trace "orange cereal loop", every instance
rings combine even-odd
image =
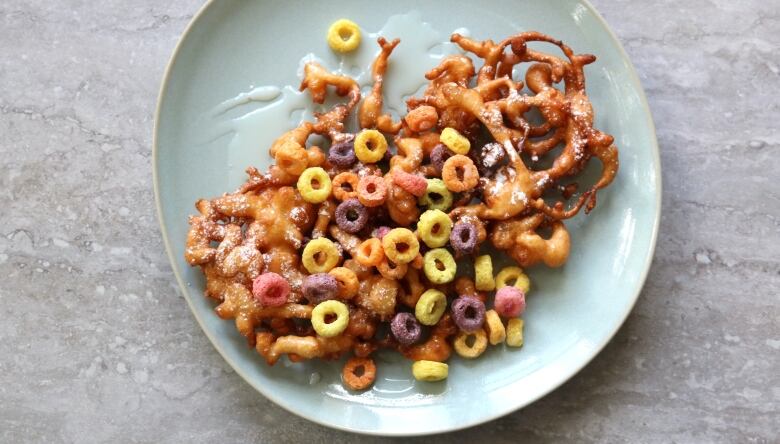
[[[359,282],[357,276],[351,269],[343,267],[337,267],[330,270],[329,274],[335,278],[338,286],[338,299],[351,299],[356,295],[359,289]]]
[[[471,190],[478,184],[479,176],[478,170],[471,159],[464,155],[456,154],[445,161],[442,171],[442,178],[448,190],[455,192],[461,192]]]
[[[387,197],[387,186],[384,179],[380,176],[368,175],[359,179],[357,190],[357,196],[360,203],[367,207],[374,207],[381,206],[385,201]]]
[[[391,261],[385,256],[378,266],[376,267],[382,276],[388,279],[395,280],[400,280],[406,275],[408,268],[408,264],[396,264]]]
[[[358,189],[359,177],[354,172],[343,172],[336,175],[332,180],[332,193],[335,198],[341,201],[344,201],[349,199],[358,197],[357,187]]]
[[[376,238],[369,238],[362,242],[358,247],[354,259],[360,264],[367,267],[379,265],[384,257],[384,253],[381,241]]]
[[[368,358],[353,357],[347,361],[343,369],[342,374],[343,381],[346,387],[352,390],[363,390],[369,387],[374,383],[376,376],[376,367],[374,361]]]

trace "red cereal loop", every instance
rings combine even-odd
[[[367,207],[376,207],[382,205],[385,201],[387,197],[387,186],[384,180],[381,176],[368,175],[360,178],[357,190],[358,195],[357,196],[360,203]]]
[[[409,173],[397,168],[393,170],[393,183],[397,185],[414,196],[419,197],[425,194],[427,187],[427,181],[424,177]]]
[[[271,272],[266,272],[254,279],[252,289],[253,296],[264,306],[280,306],[286,304],[288,296],[291,290],[290,286],[287,280],[278,274]]]

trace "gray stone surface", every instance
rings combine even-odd
[[[150,157],[153,112],[162,71],[181,31],[198,8],[201,0],[64,1],[3,0],[0,4],[0,277],[0,442],[299,442],[365,442],[382,441],[329,430],[291,415],[264,399],[232,372],[202,334],[178,292],[162,246],[153,205]],[[624,43],[644,82],[657,127],[664,168],[663,220],[654,264],[637,307],[610,345],[576,377],[544,399],[512,415],[457,435],[487,442],[778,442],[780,415],[780,186],[780,102],[780,18],[776,1],[595,1]],[[445,442],[455,435],[441,435],[429,441]]]

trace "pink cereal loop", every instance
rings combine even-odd
[[[262,274],[253,280],[252,293],[255,299],[263,306],[280,306],[286,304],[291,290],[290,286],[287,280],[278,274],[272,272],[268,272]]]
[[[506,318],[516,317],[523,313],[526,307],[525,295],[522,290],[512,286],[506,286],[498,290],[495,296],[494,303],[494,308],[499,315]]]
[[[393,182],[406,191],[415,196],[419,197],[425,194],[427,187],[427,182],[424,177],[409,173],[399,169],[395,169],[393,172]]]

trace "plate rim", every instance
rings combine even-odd
[[[327,422],[295,410],[284,403],[270,391],[255,383],[236,362],[229,358],[216,338],[205,326],[205,322],[199,314],[190,298],[187,286],[175,265],[176,260],[167,231],[160,197],[158,164],[160,117],[164,97],[167,91],[173,65],[180,54],[181,46],[203,15],[218,0],[206,0],[193,16],[179,37],[166,64],[157,97],[157,102],[153,118],[152,157],[152,171],[153,191],[158,222],[167,257],[180,290],[200,328],[220,355],[243,380],[263,396],[284,410],[312,422],[329,428],[357,434],[377,436],[400,437],[422,436],[457,431],[483,424],[510,414],[536,402],[561,386],[577,374],[597,356],[615,336],[633,310],[646,282],[653,260],[657,244],[661,216],[663,180],[661,172],[660,150],[657,139],[656,129],[644,89],[635,67],[620,41],[604,18],[588,0],[576,0],[590,12],[617,48],[622,59],[627,62],[629,80],[638,92],[639,104],[642,109],[650,135],[651,154],[654,159],[653,168],[657,183],[655,195],[655,215],[650,240],[650,246],[644,259],[644,269],[641,274],[640,282],[620,319],[610,333],[592,349],[591,354],[577,365],[573,366],[537,395],[524,399],[516,404],[469,422],[441,427],[432,426],[429,430],[410,432],[387,430],[383,431],[360,429]]]

